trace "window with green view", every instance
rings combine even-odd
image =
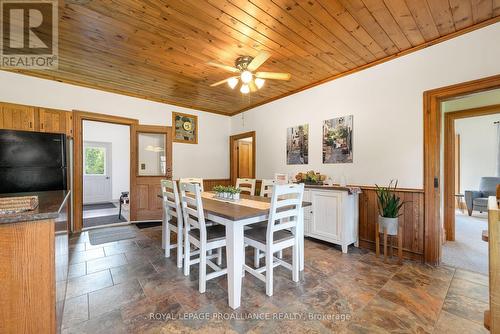
[[[86,147],[85,150],[85,174],[90,175],[105,175],[105,148],[95,147]]]

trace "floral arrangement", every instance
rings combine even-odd
[[[306,173],[298,173],[295,177],[295,178],[298,183],[315,184],[322,184],[326,179],[326,175],[322,175],[319,173],[315,172],[311,170]]]
[[[233,186],[226,186],[218,185],[213,188],[216,197],[222,199],[234,200],[238,200],[240,199],[240,195],[241,189]]]

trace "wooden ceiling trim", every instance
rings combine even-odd
[[[1,70],[3,71],[21,74],[39,78],[73,85],[87,88],[100,90],[108,92],[157,102],[168,104],[174,106],[193,109],[212,113],[225,116],[229,116],[228,113],[223,111],[186,104],[181,103],[167,99],[161,99],[157,97],[150,97],[143,94],[139,94],[129,91],[131,90],[118,89],[94,83],[89,84],[88,82],[74,79],[74,75],[70,72],[71,78],[60,78],[58,71],[56,76],[47,72],[49,71],[40,72],[32,71],[28,72],[20,70]]]
[[[485,20],[491,18],[491,16],[493,12],[493,1],[491,0],[471,0],[472,8],[472,14],[474,23],[477,23]]]
[[[432,0],[427,2],[431,10],[431,13],[437,28],[441,36],[447,35],[452,33],[457,30],[454,24],[453,18],[450,9],[449,0]]]
[[[400,50],[389,37],[376,20],[375,20],[362,1],[358,0],[338,0],[346,9],[372,37],[387,54],[393,54],[399,52]]]
[[[426,42],[441,37],[437,28],[431,13],[430,9],[426,0],[404,0],[407,6],[411,12],[414,19]]]
[[[251,106],[244,108],[233,114],[231,116],[237,115],[246,111],[257,107],[283,98],[300,92],[317,86],[366,69],[392,60],[428,47],[448,40],[495,23],[500,22],[500,16],[498,16],[455,32],[446,36],[439,37],[434,40],[426,42],[426,43],[384,58],[358,68],[336,75],[326,78],[322,81],[316,82],[292,92],[288,92],[280,96],[277,96],[260,103],[254,104]]]
[[[359,25],[359,24],[345,8],[335,0],[319,0],[318,3],[334,18],[353,36],[359,40],[362,45],[366,48],[378,59],[388,56],[384,51],[363,27]]]
[[[494,14],[498,9],[500,0],[240,0],[172,1],[164,0],[100,0],[100,1],[61,3],[59,56],[59,70],[50,71],[20,71],[39,76],[163,102],[204,110],[218,111],[229,115],[314,86],[434,44],[462,33],[496,22]],[[232,75],[223,70],[207,65],[209,61],[232,65],[237,57],[243,55],[253,56],[264,50],[271,54],[271,58],[261,67],[261,71],[289,72],[293,76],[291,81],[266,81],[265,88],[246,97],[225,85],[214,88],[208,85]]]

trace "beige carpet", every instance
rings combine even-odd
[[[487,215],[474,212],[470,218],[467,214],[457,213],[455,226],[456,230],[455,238],[454,242],[448,241],[443,246],[443,251],[442,264],[465,269],[472,271],[479,272],[483,274],[488,274],[488,244],[481,239],[482,231],[487,229]]]

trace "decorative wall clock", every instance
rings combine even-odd
[[[194,115],[173,112],[172,115],[173,140],[175,142],[194,144],[198,144],[198,116]]]

